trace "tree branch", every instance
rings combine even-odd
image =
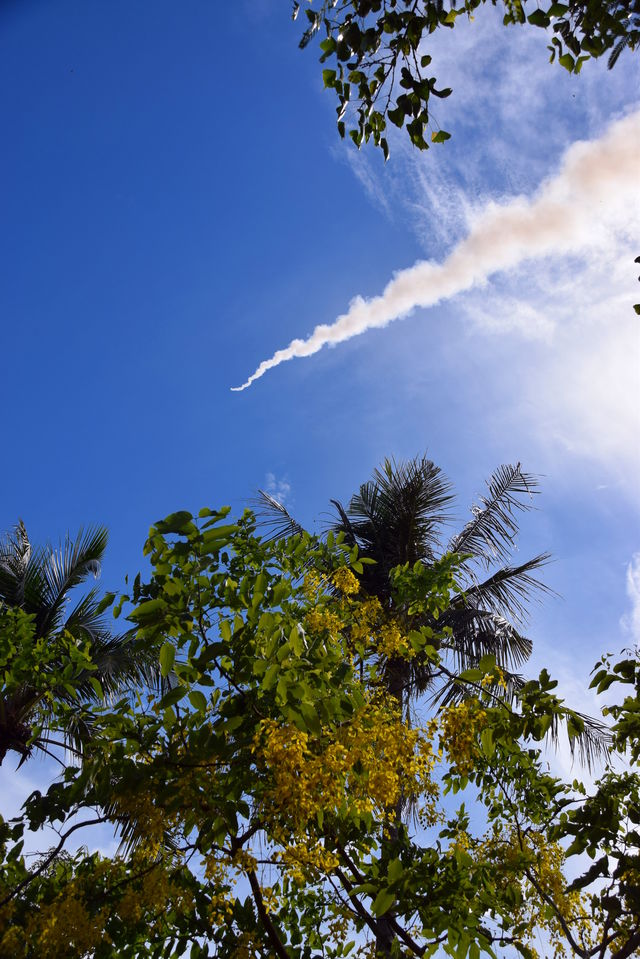
[[[276,955],[281,959],[291,959],[281,940],[276,929],[272,922],[266,909],[257,877],[254,871],[250,870],[247,874],[258,913],[260,919],[264,928],[270,943]]]

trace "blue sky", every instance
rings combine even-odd
[[[531,610],[536,666],[547,664],[582,705],[584,680],[598,655],[640,635],[640,372],[636,268],[639,192],[611,176],[611,194],[592,205],[581,199],[582,241],[490,275],[475,287],[398,322],[273,369],[242,394],[230,392],[273,352],[346,312],[354,296],[378,296],[395,273],[425,259],[440,263],[468,233],[489,204],[534,197],[543,180],[557,176],[565,151],[580,139],[596,140],[639,109],[640,66],[625,53],[613,72],[589,62],[577,79],[549,63],[543,31],[504,29],[492,8],[430,42],[435,72],[455,93],[436,107],[437,120],[454,138],[420,156],[395,136],[388,165],[371,150],[359,153],[336,138],[331,94],[323,92],[316,53],[297,50],[299,24],[290,23],[288,2],[85,2],[24,0],[2,5],[0,40],[2,235],[3,382],[9,415],[5,417],[2,529],[23,517],[34,541],[55,540],[84,524],[105,523],[112,533],[103,586],[115,589],[140,567],[142,544],[150,523],[173,510],[229,503],[238,511],[258,487],[272,483],[301,520],[311,525],[334,496],[345,499],[385,456],[407,457],[427,451],[459,489],[460,522],[493,467],[514,460],[543,475],[539,509],[523,523],[522,558],[549,549],[555,556],[546,581],[563,596]]]

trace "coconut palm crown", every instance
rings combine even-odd
[[[135,644],[131,635],[113,635],[103,614],[97,587],[85,591],[72,606],[72,593],[90,578],[98,578],[108,538],[106,528],[98,526],[79,533],[75,540],[68,536],[58,549],[32,546],[23,522],[19,521],[15,529],[0,540],[0,606],[20,609],[32,616],[35,639],[52,638],[64,632],[88,647],[94,669],[74,682],[77,696],[72,697],[62,682],[51,691],[58,701],[78,704],[77,717],[63,733],[66,746],[80,752],[91,732],[80,704],[96,699],[98,695],[90,677],[97,680],[106,698],[121,693],[132,685],[149,679],[154,666],[146,653]],[[24,761],[34,748],[44,751],[51,741],[47,735],[47,702],[27,681],[16,691],[0,690],[0,765],[10,749],[19,753]],[[44,730],[41,738],[31,745],[32,727],[36,724]]]

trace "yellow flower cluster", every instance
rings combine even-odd
[[[333,905],[334,913],[333,917],[327,921],[327,931],[335,942],[345,942],[351,930],[352,914],[346,910]]]
[[[211,884],[213,888],[209,905],[208,914],[212,927],[219,927],[228,923],[233,914],[235,898],[231,893],[228,877],[228,871],[230,860],[211,855],[205,859],[205,877]],[[239,854],[234,857],[234,864],[236,864],[236,859]]]
[[[222,891],[214,891],[209,902],[208,916],[213,928],[220,927],[228,923],[233,914],[233,906],[235,899],[229,896],[228,892]]]
[[[335,585],[341,593],[347,596],[356,595],[359,591],[360,585],[354,573],[348,567],[342,567],[334,571],[332,578]]]
[[[342,619],[334,612],[323,607],[318,607],[307,611],[305,618],[305,625],[308,631],[312,633],[322,633],[327,632],[334,638],[340,634],[344,627]]]
[[[160,862],[151,864],[138,849],[127,865],[120,859],[103,859],[96,862],[90,875],[71,879],[51,902],[45,903],[31,913],[25,923],[8,928],[12,914],[0,914],[0,957],[15,958],[36,955],[45,959],[57,959],[61,956],[82,956],[93,954],[98,945],[111,944],[108,928],[109,919],[115,911],[120,922],[135,927],[149,916],[159,917],[171,901],[178,909],[184,906],[180,893],[176,896],[172,889],[169,874]],[[97,910],[90,910],[86,904],[101,889],[121,889],[121,897]],[[144,880],[128,882],[127,878],[140,872],[144,871]],[[155,931],[154,920],[147,926],[151,937]]]
[[[258,864],[256,859],[248,850],[240,849],[233,855],[233,865],[238,871],[249,872],[255,872]]]
[[[481,686],[484,688],[490,687],[496,685],[504,690],[508,689],[503,670],[499,666],[495,666],[492,672],[486,674],[481,681]]]
[[[407,639],[403,634],[396,622],[392,621],[381,626],[378,631],[377,636],[377,649],[379,654],[389,659],[403,659],[407,660],[415,657],[415,651]]]
[[[286,868],[286,872],[295,883],[302,885],[308,882],[315,882],[332,872],[339,864],[339,860],[336,854],[328,850],[320,843],[310,845],[302,844],[289,845],[277,855]]]
[[[234,944],[232,955],[233,959],[256,959],[261,953],[258,952],[259,944],[252,933],[246,931],[239,934]]]
[[[475,758],[477,754],[477,738],[483,727],[487,714],[477,699],[472,698],[444,708],[440,716],[440,743],[455,771],[461,775],[467,775],[473,768]]]
[[[621,890],[626,909],[631,913],[631,920],[640,926],[640,915],[638,908],[637,890],[640,889],[640,869],[630,865],[620,874],[620,880]]]
[[[18,929],[16,925],[8,928],[2,933],[5,924],[0,918],[0,957],[12,957],[16,959],[27,955],[28,944],[25,941],[24,931]]]
[[[305,574],[303,582],[303,591],[309,596],[315,595],[323,589],[325,582],[316,570],[310,569]]]
[[[73,893],[58,898],[52,903],[43,907],[35,918],[38,929],[37,939],[38,955],[44,959],[57,959],[61,955],[84,955],[105,939],[103,931],[105,917],[91,916],[80,898]],[[36,937],[28,934],[27,938],[33,941]]]
[[[513,872],[522,874],[520,882],[522,895],[519,905],[513,907],[515,924],[523,929],[522,939],[528,946],[534,959],[539,958],[532,942],[538,930],[544,930],[555,959],[565,959],[566,939],[558,916],[548,907],[535,888],[523,874],[524,866],[533,874],[539,887],[554,904],[571,929],[574,936],[587,952],[594,946],[594,920],[587,895],[579,890],[568,891],[566,878],[563,873],[565,854],[560,845],[535,832],[524,834],[513,829],[507,836],[494,834],[477,848],[495,865],[494,879],[498,888],[513,884]],[[550,959],[551,952],[547,952],[546,959]]]
[[[273,912],[278,908],[279,904],[278,897],[273,887],[267,886],[261,886],[261,892],[262,898],[265,909],[268,913]]]
[[[170,824],[164,811],[154,804],[149,794],[129,792],[117,798],[116,803],[118,814],[134,823],[136,836],[143,837],[145,847],[149,854],[153,855],[158,852],[166,831]],[[176,821],[174,816],[172,821]]]
[[[382,617],[382,608],[379,600],[375,597],[368,597],[358,603],[353,612],[353,617],[350,634],[354,642],[367,642],[375,632]]]
[[[382,815],[402,797],[435,792],[430,776],[434,763],[432,747],[423,730],[410,728],[399,716],[396,708],[380,702],[369,701],[352,720],[333,731],[327,729],[322,740],[310,740],[308,734],[289,724],[279,724],[272,720],[264,720],[254,742],[257,764],[268,770],[272,785],[263,798],[263,816],[271,812],[286,819],[298,833],[319,813],[339,814],[348,796],[351,812],[360,815],[375,811]]]

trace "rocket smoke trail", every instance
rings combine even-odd
[[[341,343],[370,329],[383,327],[395,320],[404,318],[416,308],[430,307],[478,284],[497,271],[512,269],[527,259],[580,249],[596,227],[604,209],[636,193],[640,179],[640,110],[610,126],[601,139],[575,142],[564,154],[558,173],[546,180],[532,198],[518,196],[505,203],[490,202],[475,217],[468,234],[442,262],[422,261],[395,274],[381,294],[368,300],[356,295],[345,313],[333,323],[318,325],[307,339],[296,339],[261,363],[244,384],[232,390],[243,391],[268,371],[293,358],[312,356],[326,345]]]

